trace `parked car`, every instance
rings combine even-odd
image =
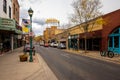
[[[44,46],[44,42],[40,42],[40,44],[39,42],[40,46]]]
[[[51,42],[50,47],[53,47],[54,43],[52,43]]]
[[[58,43],[54,43],[53,46],[54,47],[58,47]]]
[[[49,47],[49,45],[50,44],[46,43],[45,42],[44,47]]]
[[[30,52],[30,44],[28,43],[26,44],[25,44],[23,52],[24,50],[25,53]],[[33,44],[32,51],[35,56],[35,46]]]
[[[58,45],[58,43],[52,42],[50,45],[50,47],[57,47]]]
[[[66,48],[65,44],[61,43],[59,43],[57,48],[62,49],[66,49]]]

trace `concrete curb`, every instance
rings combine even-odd
[[[111,62],[116,64],[120,64],[120,56],[116,56],[112,58],[104,57],[101,56],[98,51],[88,51],[88,53],[84,53],[83,51],[77,51],[69,50],[65,50],[63,51],[69,52],[74,54],[78,54],[79,55],[88,57],[101,60],[104,61]]]

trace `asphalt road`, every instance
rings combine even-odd
[[[70,54],[67,52],[65,52],[59,49],[55,48],[50,48],[52,47],[46,48],[42,46],[36,46],[37,52],[40,53],[40,54],[47,63],[48,65],[58,78],[60,80],[120,80],[120,65],[115,64],[94,59],[87,57],[82,56],[74,54]]]

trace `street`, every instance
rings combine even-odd
[[[65,52],[59,49],[55,48],[48,47],[48,49],[46,46],[46,48],[42,46],[37,45],[36,48],[37,51],[43,58],[47,63],[48,65],[58,78],[60,80],[120,80],[120,65],[115,64],[107,62],[101,61],[99,60],[86,57],[74,54],[70,54],[67,52]]]

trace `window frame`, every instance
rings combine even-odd
[[[9,5],[9,18],[11,18],[11,7]]]
[[[3,10],[6,14],[7,12],[7,1],[5,0],[3,0]]]

